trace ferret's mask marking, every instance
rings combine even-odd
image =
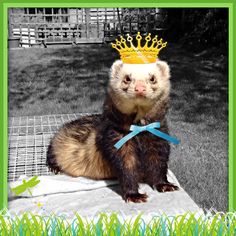
[[[125,99],[133,100],[133,102],[137,100],[138,104],[149,101],[154,101],[159,99],[161,94],[169,94],[170,86],[169,77],[170,79],[170,74],[169,67],[167,63],[163,61],[157,60],[156,63],[142,64],[126,64],[119,60],[112,65],[109,87],[112,91],[121,98]]]

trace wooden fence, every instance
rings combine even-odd
[[[22,46],[27,47],[38,45],[60,44],[83,43],[99,43],[112,40],[119,34],[131,33],[139,31],[144,32],[163,30],[163,23],[167,16],[161,11],[155,8],[153,9],[136,9],[114,8],[11,8],[8,13],[9,25],[9,38],[15,37],[19,37]]]

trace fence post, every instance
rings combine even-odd
[[[12,17],[12,8],[9,8],[8,11],[8,38],[12,38],[13,36],[13,32]]]
[[[90,9],[88,8],[85,9],[86,17],[86,37],[87,39],[90,38]]]

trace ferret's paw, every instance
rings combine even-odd
[[[179,189],[179,187],[173,184],[169,183],[161,183],[157,184],[153,187],[155,187],[157,191],[162,192],[168,192],[175,191]]]
[[[124,198],[126,202],[131,202],[138,203],[147,202],[148,195],[146,193],[142,194],[138,193],[127,193]]]

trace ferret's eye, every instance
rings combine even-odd
[[[151,76],[150,78],[150,82],[154,84],[155,83],[157,82],[155,76]]]
[[[124,77],[124,81],[123,79],[124,83],[126,83],[127,84],[131,82],[131,79],[129,75],[127,75]]]

